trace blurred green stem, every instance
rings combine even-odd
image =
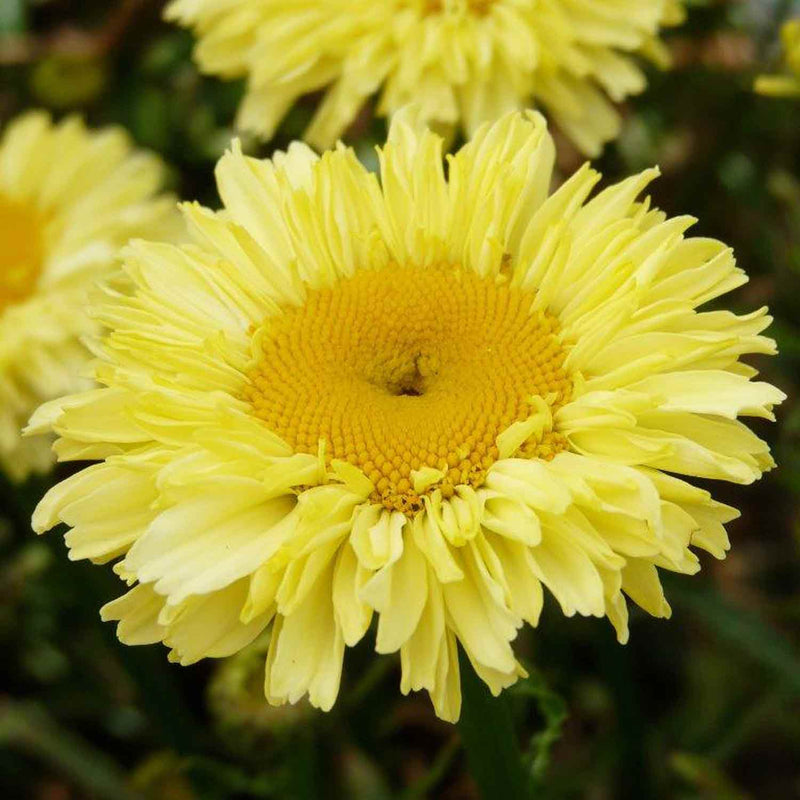
[[[287,754],[287,768],[285,773],[287,780],[283,796],[288,800],[317,800],[328,796],[329,787],[324,784],[323,773],[328,771],[322,767],[322,753],[319,746],[320,742],[313,728],[310,728],[301,735],[297,737]]]
[[[462,651],[459,656],[462,687],[462,708],[459,728],[470,772],[477,785],[483,800],[531,800],[531,794],[515,732],[507,696],[493,697],[487,687],[477,675],[469,661]]]
[[[403,792],[398,800],[421,800],[429,796],[443,778],[452,764],[461,747],[461,741],[456,736],[440,750],[427,773]]]
[[[612,745],[614,752],[616,777],[615,800],[637,800],[655,797],[657,792],[652,772],[647,762],[648,736],[648,727],[643,708],[642,688],[637,679],[635,663],[635,652],[632,645],[622,648],[609,632],[598,629],[595,633],[598,662],[614,703],[617,728]]]
[[[714,761],[721,763],[733,758],[748,742],[765,722],[770,720],[774,721],[782,709],[789,707],[794,693],[784,684],[779,684],[776,690],[766,693],[749,709],[740,715],[723,731],[722,736],[715,741],[707,756]]]
[[[72,733],[58,726],[41,707],[33,703],[6,701],[0,707],[0,744],[17,749],[38,757],[65,775],[88,794],[109,800],[143,800],[142,796],[128,787],[123,773],[106,756]]]

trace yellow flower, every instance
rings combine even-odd
[[[204,71],[227,78],[247,78],[247,92],[237,121],[241,127],[268,139],[299,96],[324,89],[325,96],[304,138],[319,150],[331,146],[350,124],[369,97],[381,93],[377,113],[387,117],[409,102],[421,103],[425,120],[446,131],[462,127],[471,137],[482,123],[534,103],[543,107],[583,152],[595,156],[620,130],[620,119],[612,103],[643,90],[647,80],[634,59],[638,54],[665,66],[669,59],[664,44],[657,39],[661,27],[680,23],[684,15],[682,0],[402,0],[172,0],[166,16],[194,30],[199,39],[195,57]]]
[[[103,609],[126,644],[163,641],[180,664],[235,653],[272,623],[265,689],[271,703],[293,702],[308,692],[312,704],[329,710],[338,694],[344,649],[362,640],[376,614],[376,651],[401,654],[403,692],[426,689],[441,718],[457,719],[460,706],[457,642],[495,694],[524,674],[511,645],[523,623],[537,624],[546,586],[567,615],[609,616],[622,643],[628,638],[626,595],[654,616],[670,616],[655,567],[690,574],[701,568],[690,544],[723,558],[729,545],[723,525],[738,514],[674,474],[750,483],[774,465],[766,445],[736,417],[765,417],[785,397],[738,357],[775,352],[765,308],[743,317],[696,308],[746,282],[728,247],[711,239],[684,239],[691,217],[670,218],[637,198],[657,173],[650,169],[587,200],[600,176],[586,166],[550,196],[554,145],[538,113],[511,113],[480,132],[442,167],[442,138],[424,129],[417,108],[398,113],[380,155],[380,182],[343,146],[319,158],[302,143],[263,162],[243,155],[235,144],[216,171],[224,211],[183,206],[194,243],[183,247],[139,242],[127,249],[127,270],[138,288],[133,296],[111,296],[95,313],[111,330],[98,348],[97,380],[104,388],[46,404],[34,415],[29,432],[57,431],[62,458],[105,459],[51,489],[34,514],[39,533],[66,521],[71,557],[103,562],[124,555],[114,569],[135,588]]]
[[[781,31],[781,37],[783,45],[786,73],[781,75],[763,75],[756,79],[754,90],[761,94],[771,96],[800,96],[800,19],[794,19],[785,23]]]
[[[52,461],[49,440],[23,440],[19,431],[40,402],[91,386],[83,374],[90,357],[80,339],[95,328],[85,314],[87,294],[96,280],[112,272],[116,252],[132,235],[156,236],[176,214],[173,200],[154,196],[162,180],[162,167],[154,156],[134,152],[122,130],[110,129],[91,134],[76,117],[53,126],[46,114],[31,111],[9,124],[0,142],[0,467],[15,479],[49,468]]]

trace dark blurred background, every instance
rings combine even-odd
[[[618,647],[607,623],[566,618],[549,602],[539,630],[523,632],[519,645],[533,676],[508,694],[542,800],[789,800],[800,797],[800,411],[796,398],[800,359],[800,100],[759,98],[751,90],[754,75],[779,65],[779,23],[800,8],[782,0],[690,2],[689,23],[669,34],[676,69],[652,74],[649,92],[627,105],[625,134],[598,162],[609,182],[657,162],[665,174],[652,189],[656,203],[671,214],[690,213],[701,219],[694,232],[733,244],[752,281],[724,302],[744,312],[769,303],[782,356],[756,365],[791,397],[779,412],[779,425],[758,424],[758,432],[772,443],[780,468],[753,487],[714,486],[716,497],[743,509],[742,518],[729,527],[734,549],[725,563],[704,557],[702,576],[664,578],[675,615],[668,623],[634,612],[630,645]],[[271,710],[262,699],[263,644],[232,660],[184,668],[168,665],[163,647],[125,648],[99,619],[98,607],[122,591],[109,569],[69,562],[59,533],[37,540],[29,529],[30,511],[53,477],[14,487],[0,483],[0,797],[46,800],[224,799],[238,798],[390,800],[475,798],[455,729],[436,720],[426,697],[401,698],[396,663],[370,654],[369,643],[348,654],[341,700],[329,716],[305,707]],[[29,106],[44,106],[57,116],[77,111],[95,125],[117,123],[171,164],[173,189],[183,197],[216,204],[212,167],[232,136],[232,119],[243,87],[200,76],[191,61],[192,36],[161,23],[158,0],[0,0],[0,125]],[[373,147],[386,133],[367,108],[348,135],[364,162],[375,165]],[[291,112],[276,141],[265,147],[245,140],[248,150],[266,155],[299,135],[310,116],[314,97]],[[567,175],[582,159],[559,137],[561,171]]]

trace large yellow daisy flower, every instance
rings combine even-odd
[[[800,19],[792,19],[785,23],[781,30],[781,37],[785,70],[782,74],[766,75],[759,76],[755,83],[755,91],[764,95],[782,97],[793,97],[800,96]]]
[[[203,70],[228,78],[246,77],[249,85],[239,116],[239,126],[269,139],[292,104],[303,94],[326,89],[326,95],[304,138],[319,149],[329,148],[350,124],[367,98],[381,91],[378,113],[389,116],[411,100],[422,104],[425,120],[449,129],[461,124],[470,136],[484,122],[535,102],[544,106],[584,153],[596,156],[603,144],[618,135],[620,119],[612,104],[644,89],[645,78],[632,55],[643,55],[664,65],[669,59],[658,37],[660,27],[682,21],[684,0],[404,0],[172,0],[166,15],[194,29],[200,40],[195,55]]]
[[[85,312],[88,291],[98,278],[110,274],[117,251],[133,235],[157,236],[174,222],[174,200],[155,195],[162,182],[162,166],[154,156],[134,151],[122,130],[110,129],[91,134],[76,117],[53,126],[45,113],[31,112],[10,123],[0,141],[0,468],[18,480],[34,470],[46,470],[53,460],[48,440],[23,440],[19,431],[40,402],[90,386],[82,372],[90,357],[79,339],[94,329]]]
[[[360,641],[377,613],[376,650],[401,654],[403,692],[426,689],[443,719],[459,717],[458,642],[495,693],[523,674],[511,645],[524,621],[536,626],[546,586],[566,613],[609,617],[623,643],[628,637],[625,594],[652,615],[669,616],[656,568],[691,574],[700,569],[690,544],[722,558],[729,545],[723,525],[737,514],[674,473],[749,484],[774,465],[766,445],[736,417],[767,417],[784,396],[738,359],[748,353],[773,354],[765,308],[745,316],[696,308],[747,281],[728,248],[715,240],[683,238],[693,219],[668,217],[637,198],[657,173],[652,169],[586,200],[600,177],[587,166],[549,197],[554,148],[540,115],[512,113],[480,132],[442,168],[442,140],[410,109],[396,116],[381,156],[380,182],[344,146],[319,158],[300,143],[264,162],[243,156],[236,145],[220,162],[216,176],[225,208],[219,214],[191,203],[183,208],[195,242],[182,247],[138,241],[127,252],[127,269],[138,290],[131,296],[110,295],[96,314],[111,330],[99,346],[95,377],[104,387],[44,405],[31,421],[30,433],[56,430],[62,458],[105,459],[53,488],[34,513],[37,532],[66,521],[71,556],[101,562],[123,556],[114,569],[135,588],[102,610],[128,644],[164,641],[181,664],[236,652],[272,623],[265,692],[271,703],[293,702],[307,693],[312,703],[328,710],[338,694],[344,649]]]

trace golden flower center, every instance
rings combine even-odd
[[[10,200],[0,195],[0,311],[27,298],[33,291],[42,268],[44,255],[43,249],[42,222],[40,216],[36,211],[25,204]]]
[[[258,334],[261,350],[243,395],[258,417],[297,451],[316,454],[323,439],[327,458],[344,460],[360,468],[376,486],[373,499],[394,510],[413,511],[421,506],[420,494],[414,490],[415,473],[428,467],[445,474],[435,485],[446,498],[461,484],[480,486],[487,470],[498,457],[497,436],[514,423],[532,416],[532,396],[546,397],[554,410],[567,400],[572,384],[564,368],[565,352],[559,340],[557,320],[550,314],[531,310],[535,294],[450,266],[421,268],[392,266],[379,271],[365,270],[329,289],[310,291],[302,308],[292,308],[268,322]],[[523,444],[520,456],[550,458],[565,446],[564,438],[552,430]]]

